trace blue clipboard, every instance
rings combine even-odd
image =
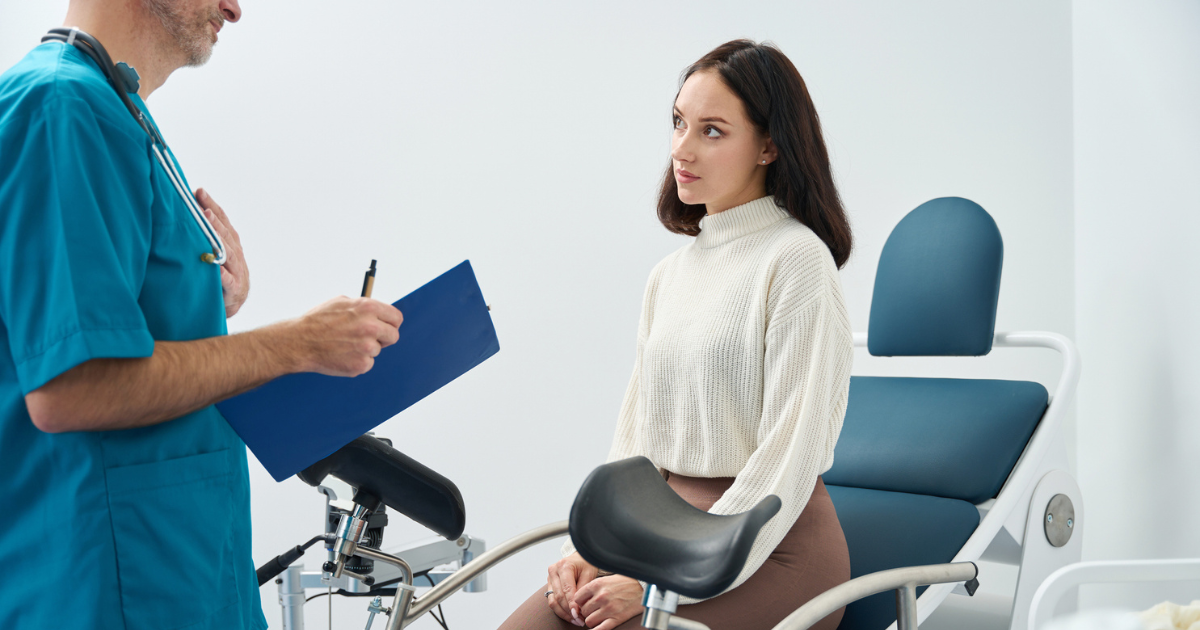
[[[397,343],[382,350],[370,372],[354,378],[331,377],[312,373],[288,375],[216,405],[220,412],[276,481],[281,481],[324,458],[488,359],[499,351],[499,343],[487,307],[469,261],[464,262],[394,303],[404,316]]]

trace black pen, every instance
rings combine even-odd
[[[369,270],[365,274],[361,296],[365,298],[371,298],[376,270],[377,261],[372,259]]]

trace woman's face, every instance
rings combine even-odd
[[[680,200],[685,204],[706,205],[708,214],[715,214],[766,195],[765,187],[767,167],[778,155],[770,139],[756,129],[746,115],[744,106],[739,97],[730,90],[715,71],[700,71],[691,75],[683,85],[675,102],[673,119],[674,127],[671,156]]]

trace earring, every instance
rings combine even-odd
[[[762,164],[766,164],[768,162],[765,159],[761,161]]]

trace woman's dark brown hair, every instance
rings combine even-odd
[[[751,122],[759,131],[772,139],[778,151],[778,158],[767,166],[766,193],[774,196],[776,204],[813,231],[828,246],[838,267],[842,267],[850,255],[852,244],[851,230],[835,186],[818,116],[801,75],[788,58],[775,46],[742,39],[722,44],[686,69],[680,83],[681,87],[692,74],[701,71],[716,71],[723,81],[740,99]],[[706,213],[706,206],[685,204],[679,199],[673,164],[668,164],[658,202],[658,216],[663,225],[672,232],[694,236],[700,233],[699,222]]]

